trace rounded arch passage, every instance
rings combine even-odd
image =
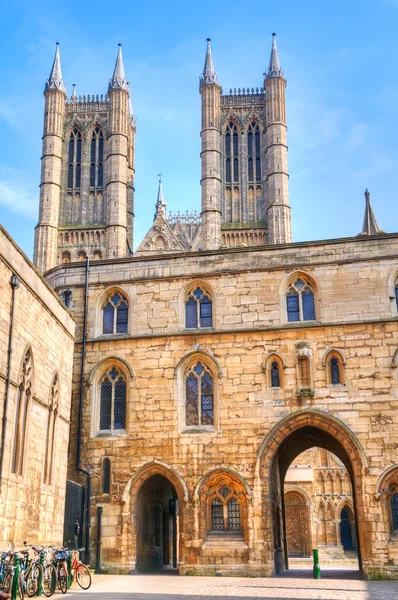
[[[182,551],[182,544],[181,540],[185,525],[185,506],[189,499],[188,489],[184,480],[174,468],[162,462],[156,460],[142,466],[133,473],[125,488],[122,499],[123,507],[121,545],[125,552],[124,562],[142,572],[150,570],[161,570],[165,567],[178,567]]]
[[[342,461],[348,472],[353,484],[353,496],[357,530],[358,550],[362,549],[362,555],[365,559],[370,550],[366,540],[366,526],[364,514],[363,489],[363,477],[367,466],[366,459],[361,446],[354,434],[339,420],[321,411],[311,410],[304,410],[294,413],[275,426],[264,440],[259,452],[257,467],[261,482],[263,498],[269,498],[263,509],[264,529],[272,533],[272,542],[268,546],[268,555],[266,559],[276,573],[288,568],[284,496],[283,492],[285,475],[290,465],[299,454],[313,447],[323,448],[333,453]],[[359,564],[361,568],[361,558],[359,553]]]

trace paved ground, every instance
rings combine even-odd
[[[202,600],[233,600],[237,599],[248,600],[259,598],[270,600],[288,599],[293,600],[398,600],[398,581],[368,582],[361,579],[358,571],[347,569],[343,571],[332,569],[324,572],[322,580],[312,580],[310,570],[293,569],[285,575],[275,578],[238,578],[216,577],[188,577],[168,575],[142,575],[136,576],[100,575],[94,576],[93,584],[88,591],[77,590],[75,583],[66,598],[80,600]]]

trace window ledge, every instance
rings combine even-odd
[[[204,548],[209,547],[215,547],[232,546],[240,548],[247,548],[247,545],[244,539],[243,532],[207,532],[205,542],[203,545]]]
[[[126,430],[122,429],[121,430],[117,430],[111,431],[108,430],[98,431],[93,435],[93,438],[119,438],[128,437],[128,434]]]
[[[112,340],[125,339],[129,339],[133,336],[129,333],[123,333],[117,334],[111,333],[113,334],[101,334],[93,338],[93,342],[101,340]]]
[[[216,433],[217,429],[213,426],[204,426],[200,427],[187,427],[183,429],[180,433],[183,434],[195,434],[212,433]]]

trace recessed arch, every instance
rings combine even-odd
[[[220,363],[218,359],[209,351],[201,348],[190,352],[185,355],[180,359],[175,368],[175,374],[178,375],[178,373],[181,369],[198,360],[202,359],[210,368],[214,369],[215,365],[217,375],[220,380],[223,376],[223,371]]]
[[[179,322],[180,330],[184,330],[193,328],[204,329],[216,328],[217,302],[216,294],[212,284],[205,280],[201,279],[194,279],[187,282],[180,290],[178,299],[179,309]],[[194,323],[187,323],[187,319],[191,320],[191,310],[193,310],[194,321],[196,315],[196,328]],[[203,313],[203,321],[202,318],[201,305],[204,300],[207,304],[206,309]],[[196,303],[192,308],[187,307],[192,301]],[[201,290],[202,294],[196,293],[197,290]]]
[[[253,493],[250,486],[247,481],[240,473],[235,470],[228,467],[219,466],[209,470],[207,473],[202,476],[196,485],[193,495],[193,500],[194,502],[198,500],[200,495],[200,491],[204,483],[207,479],[215,474],[220,473],[227,473],[241,481],[244,486],[246,490],[246,494],[249,500],[253,500]]]
[[[94,366],[91,371],[87,380],[89,385],[92,385],[98,371],[102,374],[102,372],[105,372],[108,366],[115,363],[120,363],[124,367],[131,378],[135,377],[134,376],[134,372],[131,366],[126,359],[117,355],[113,355],[107,357],[103,359]]]
[[[279,286],[280,306],[281,323],[311,321],[321,319],[321,303],[320,288],[316,280],[312,274],[304,270],[294,270],[284,276]],[[310,306],[307,309],[309,312],[313,311],[314,314],[306,314],[306,309],[304,305],[303,300],[305,293],[312,293],[313,297],[313,310]],[[288,305],[288,298],[295,294],[297,295],[297,307]],[[289,313],[296,307],[297,314],[297,318],[293,318]]]
[[[163,475],[165,477],[173,484],[177,491],[179,501],[189,502],[189,494],[187,486],[184,480],[175,468],[168,464],[155,459],[154,460],[146,463],[141,466],[132,474],[125,487],[122,498],[122,504],[128,504],[129,500],[136,496],[137,493],[144,482],[151,476],[155,474]]]
[[[114,295],[117,294],[123,298],[127,304],[127,332],[123,335],[127,335],[131,331],[132,323],[132,299],[128,290],[120,286],[112,285],[103,290],[99,295],[97,299],[96,308],[95,330],[95,334],[97,337],[103,335],[103,310],[105,306]]]

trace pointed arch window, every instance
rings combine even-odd
[[[289,286],[286,297],[287,305],[287,320],[290,322],[315,320],[315,291],[313,286],[308,281],[301,277],[299,277]]]
[[[278,354],[272,353],[265,359],[265,363],[263,365],[263,369],[266,373],[267,385],[268,388],[271,389],[283,388],[284,382],[284,368],[285,368],[283,360]]]
[[[390,504],[391,509],[392,529],[394,531],[398,531],[398,493],[391,495]]]
[[[225,134],[225,179],[226,183],[232,183],[232,175],[234,184],[235,183],[239,182],[239,139],[237,125],[231,121],[227,126]]]
[[[22,477],[25,458],[25,449],[27,430],[28,416],[32,391],[33,363],[32,352],[30,348],[26,352],[22,365],[22,370],[20,383],[18,388],[15,418],[14,435],[11,462],[11,472]]]
[[[232,489],[225,484],[216,492],[216,493],[211,502],[211,532],[241,532],[241,514],[240,504]]]
[[[100,410],[99,427],[100,431],[111,431],[125,429],[126,423],[126,380],[122,372],[114,367],[112,367],[103,378],[100,384]]]
[[[198,286],[187,294],[185,305],[185,325],[187,329],[206,328],[212,327],[212,300],[208,292],[204,289]]]
[[[395,294],[396,308],[398,312],[398,277],[395,282]]]
[[[56,423],[58,412],[59,386],[58,381],[58,374],[56,374],[54,378],[51,390],[50,403],[48,409],[47,425],[46,434],[46,439],[43,482],[48,485],[52,485],[53,473],[54,450],[56,431]]]
[[[279,364],[277,361],[273,361],[272,360],[270,373],[271,377],[271,387],[274,388],[280,387],[280,371]]]
[[[249,126],[247,136],[248,160],[248,182],[261,182],[261,150],[260,129],[258,124],[254,120]]]
[[[201,362],[198,362],[185,373],[185,404],[186,426],[214,426],[214,394],[213,377],[209,368]]]
[[[326,379],[328,385],[344,385],[345,381],[345,371],[344,367],[345,363],[345,360],[343,356],[338,350],[332,349],[328,353],[323,362],[323,365],[326,366]]]
[[[101,128],[97,126],[93,131],[91,136],[90,151],[90,187],[102,188],[103,184],[103,160],[104,138]]]
[[[128,329],[128,303],[126,298],[119,292],[115,292],[112,296],[108,298],[102,309],[102,334],[114,334],[127,333]]]
[[[110,459],[106,457],[103,461],[102,470],[102,493],[105,494],[109,494],[110,492],[111,480],[111,466]]]
[[[68,149],[68,164],[67,183],[67,187],[71,189],[79,189],[81,185],[81,172],[82,150],[82,135],[79,129],[75,127],[70,134]]]

